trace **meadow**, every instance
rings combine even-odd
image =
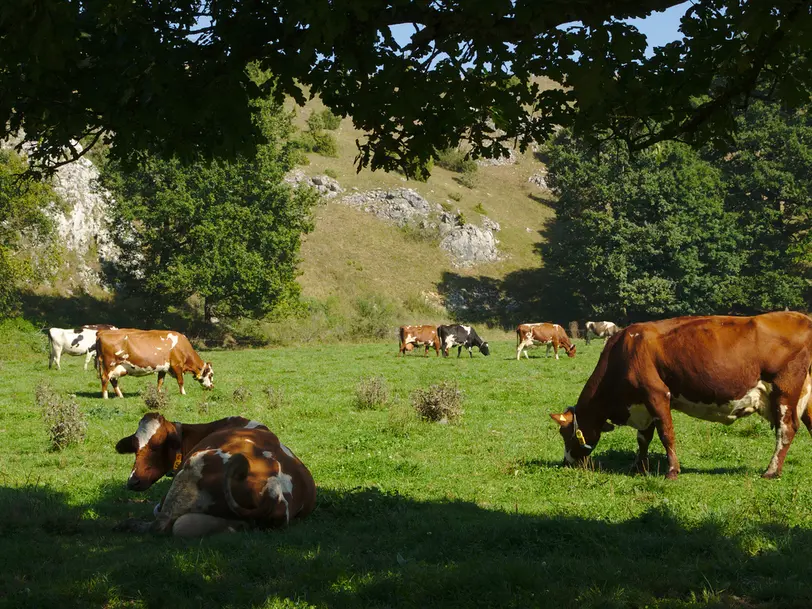
[[[759,478],[773,451],[773,433],[765,422],[751,418],[728,428],[674,415],[682,474],[676,483],[663,480],[665,461],[658,440],[652,446],[652,474],[644,476],[629,473],[636,448],[635,431],[624,427],[602,437],[590,468],[561,468],[562,443],[549,414],[573,404],[599,356],[602,341],[578,345],[578,357],[558,361],[535,349],[530,360],[515,361],[515,343],[493,342],[491,357],[396,357],[396,342],[206,352],[215,369],[215,390],[206,393],[188,376],[186,397],[179,396],[176,381],[167,377],[167,418],[192,423],[238,414],[265,422],[309,467],[320,489],[314,514],[284,530],[242,533],[191,541],[113,532],[113,525],[127,517],[148,517],[170,483],[165,479],[141,495],[124,489],[133,456],[115,453],[116,440],[133,432],[146,407],[138,393],[156,378],[123,378],[124,399],[102,400],[95,371],[82,372],[83,358],[63,357],[63,371],[48,370],[44,340],[34,332],[10,332],[0,345],[0,607],[230,607],[496,607],[808,607],[812,605],[812,454],[809,435],[799,434],[788,455],[782,480],[768,481]],[[75,398],[89,423],[86,441],[57,453],[51,450],[34,393],[42,381]],[[464,413],[457,424],[426,423],[417,419],[408,398],[414,389],[444,380],[456,380],[465,394]],[[355,404],[356,385],[367,376],[384,377],[392,395],[388,406],[360,410]]]

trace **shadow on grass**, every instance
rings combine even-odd
[[[666,506],[652,507],[625,521],[613,522],[565,516],[544,516],[489,510],[463,501],[420,501],[375,489],[320,489],[319,507],[311,516],[283,531],[255,532],[188,541],[111,532],[114,522],[129,516],[148,518],[166,483],[142,495],[126,493],[122,483],[101,487],[98,497],[86,505],[71,505],[64,494],[43,487],[0,488],[0,605],[34,607],[263,607],[267,606],[382,607],[632,607],[647,605],[678,607],[803,607],[808,598],[807,582],[812,574],[812,531],[775,524],[754,524],[750,519],[681,521]],[[748,551],[756,539],[761,552]]]

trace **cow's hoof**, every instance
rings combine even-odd
[[[762,474],[762,478],[767,479],[779,479],[780,477],[780,473],[774,472],[769,472],[769,471]]]
[[[641,475],[647,475],[650,470],[649,463],[648,459],[643,461],[636,461],[633,466],[634,473]]]
[[[679,472],[680,471],[672,470],[666,474],[665,478],[668,480],[675,480],[678,478]]]

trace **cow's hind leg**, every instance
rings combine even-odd
[[[776,446],[772,459],[762,477],[770,479],[780,477],[786,455],[798,429],[799,423],[803,418],[803,414],[799,412],[802,400],[808,403],[809,397],[803,395],[807,386],[807,370],[805,366],[800,375],[797,370],[798,365],[793,361],[775,378],[771,397],[771,411],[776,434]]]
[[[89,362],[95,355],[95,351],[89,350],[88,350],[85,361],[84,366],[84,370],[87,371]]]
[[[118,398],[123,398],[123,394],[120,388],[119,383],[119,379],[114,377],[110,377],[110,382],[113,387],[116,394]],[[105,392],[105,398],[106,396],[106,390]]]
[[[656,428],[656,424],[652,423],[649,427],[644,430],[638,430],[637,434],[638,448],[638,452],[635,459],[634,468],[638,473],[645,474],[649,473],[649,461],[648,450]]]
[[[655,388],[651,388],[646,400],[646,404],[652,416],[655,420],[655,425],[660,439],[666,452],[668,463],[668,470],[665,477],[670,480],[676,480],[680,472],[680,467],[676,452],[676,442],[670,405],[671,394],[665,385]]]
[[[166,373],[165,371],[159,371],[157,375],[158,379],[157,380],[157,390],[160,392],[162,389]]]
[[[177,519],[172,527],[172,535],[178,537],[200,537],[214,534],[239,531],[247,528],[247,523],[242,521],[218,517],[205,514],[189,513],[182,516]]]

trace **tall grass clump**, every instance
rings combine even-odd
[[[425,421],[445,423],[450,423],[459,419],[463,412],[462,407],[464,393],[459,388],[456,382],[444,381],[438,384],[433,384],[425,389],[419,388],[413,391],[411,395],[412,404],[420,417]]]
[[[161,411],[166,409],[169,404],[169,398],[165,391],[159,391],[156,385],[149,384],[140,392],[140,396],[144,402],[144,406],[147,411]]]
[[[232,396],[234,401],[242,403],[247,401],[251,399],[253,394],[249,388],[244,386],[239,386],[234,389]]]
[[[385,406],[389,401],[390,395],[388,385],[385,378],[381,376],[369,376],[361,379],[356,386],[355,393],[355,406],[359,409],[374,409]]]
[[[39,383],[35,390],[35,400],[41,411],[52,450],[59,451],[73,444],[78,444],[84,441],[87,428],[87,424],[73,395],[66,397],[59,394],[47,383]]]
[[[436,152],[436,164],[441,167],[451,171],[463,174],[471,174],[477,171],[478,166],[474,160],[470,158],[466,158],[466,153],[457,148],[452,147]]]
[[[263,394],[265,395],[268,408],[273,410],[278,409],[286,404],[286,400],[283,389],[271,386],[266,386],[263,390]]]
[[[351,335],[355,338],[377,339],[390,337],[396,324],[395,319],[398,311],[394,304],[378,294],[357,298],[354,303],[354,317],[352,323]]]

